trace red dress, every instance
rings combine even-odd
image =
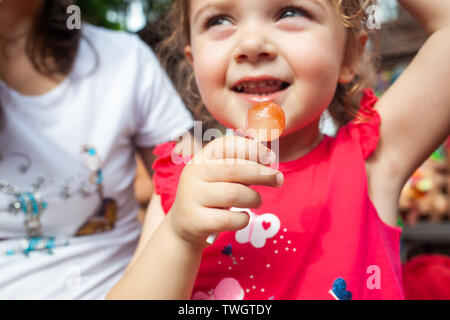
[[[192,299],[382,299],[404,299],[400,258],[400,241],[401,229],[391,227],[381,221],[368,195],[368,187],[364,160],[376,149],[379,138],[380,117],[373,107],[377,99],[371,90],[365,90],[359,113],[365,117],[364,121],[353,121],[340,129],[335,138],[326,136],[318,146],[309,153],[296,160],[278,164],[285,177],[284,185],[278,189],[261,186],[251,187],[261,194],[263,201],[261,208],[247,211],[251,214],[251,222],[245,229],[235,232],[222,232],[214,244],[204,250],[203,257],[193,292]],[[174,201],[178,182],[183,166],[174,164],[170,159],[175,143],[168,143],[156,147],[155,154],[159,157],[154,164],[154,181],[156,193],[160,195],[163,209],[167,213]]]

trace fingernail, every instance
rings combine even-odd
[[[284,175],[282,173],[278,173],[276,177],[277,185],[280,186],[284,183]]]
[[[271,151],[271,164],[273,164],[277,163],[277,154],[275,152]]]
[[[275,156],[274,152],[270,152],[265,156],[264,161],[264,163],[263,164],[267,165],[271,165],[275,163],[276,159],[276,154]]]
[[[256,140],[256,132],[254,130],[248,129],[244,131],[244,133],[246,137],[247,138],[251,140]]]

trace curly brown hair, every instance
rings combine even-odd
[[[152,30],[150,37],[154,48],[157,54],[187,106],[192,112],[195,119],[203,121],[205,129],[212,127],[223,127],[212,118],[203,104],[197,87],[192,68],[184,56],[184,47],[190,43],[189,6],[189,0],[175,0],[170,11],[164,18],[151,26]],[[356,73],[352,82],[348,84],[338,84],[335,95],[328,109],[330,115],[338,127],[345,125],[356,117],[359,109],[363,88],[372,86],[375,76],[375,55],[362,48],[357,40],[358,32],[367,32],[370,40],[373,34],[364,24],[367,19],[366,8],[372,4],[376,4],[376,0],[328,0],[333,3],[347,31],[347,39],[345,55],[345,61],[355,66]],[[160,36],[155,36],[158,32]]]

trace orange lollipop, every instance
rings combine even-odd
[[[247,117],[247,128],[255,134],[256,134],[255,138],[259,141],[267,142],[275,140],[279,138],[283,131],[285,127],[285,116],[284,112],[281,107],[274,103],[270,102],[262,102],[256,104],[250,109],[248,110]]]

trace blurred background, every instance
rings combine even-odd
[[[450,202],[449,198],[450,180],[450,160],[449,155],[450,139],[447,139],[413,175],[405,185],[399,203],[400,218],[398,223],[403,229],[401,244],[401,256],[404,267],[404,280],[408,298],[423,298],[422,287],[423,283],[433,283],[437,286],[449,286],[450,270],[447,260],[441,258],[450,256]],[[379,58],[377,62],[377,76],[375,89],[376,95],[381,95],[403,72],[427,38],[427,34],[413,18],[399,6],[396,0],[379,0],[375,18],[381,22],[381,28],[376,32],[375,41],[369,44]],[[152,25],[165,15],[173,0],[78,0],[83,19],[94,24],[117,30],[123,30],[139,34],[153,48],[161,39],[152,34]],[[142,207],[140,219],[142,219],[152,191],[151,181],[137,155],[138,171],[135,184],[136,196]],[[450,299],[448,294],[445,299]]]

